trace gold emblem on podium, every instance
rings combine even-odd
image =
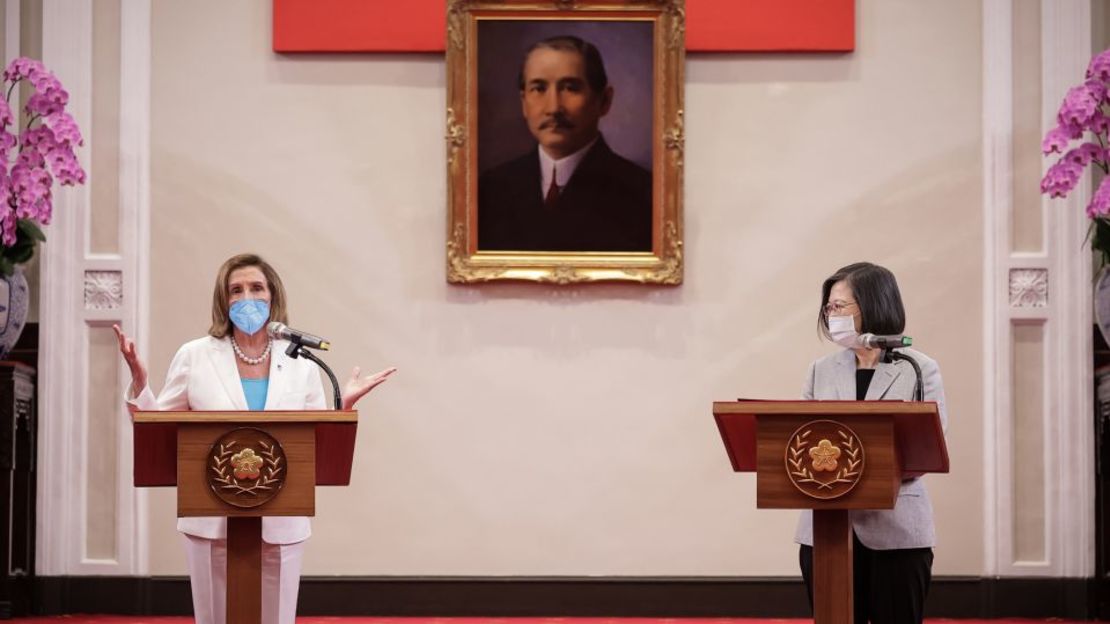
[[[841,497],[851,491],[859,481],[864,471],[864,450],[858,436],[849,428],[838,422],[827,420],[818,420],[807,423],[796,430],[790,438],[785,455],[786,471],[791,481],[798,490],[815,499],[828,500]]]
[[[255,453],[252,448],[247,448],[231,456],[230,460],[235,478],[242,480],[256,480],[260,475],[260,469],[263,463],[263,459]]]
[[[207,466],[209,486],[218,498],[234,507],[247,508],[257,507],[269,501],[279,492],[285,481],[286,458],[280,443],[266,432],[253,428],[237,428],[224,434],[210,448]]]

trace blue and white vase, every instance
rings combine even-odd
[[[29,287],[21,266],[16,266],[11,276],[0,275],[0,358],[6,356],[12,349],[22,333],[27,318],[29,303]]]

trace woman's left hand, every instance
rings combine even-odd
[[[371,390],[383,382],[397,370],[394,366],[370,375],[360,378],[360,367],[356,366],[353,370],[350,378],[343,387],[342,394],[342,404],[344,410],[351,410],[359,400]]]

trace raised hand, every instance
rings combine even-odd
[[[360,378],[360,367],[356,366],[353,370],[350,378],[345,384],[342,391],[342,405],[344,410],[353,409],[358,400],[375,387],[382,383],[397,370],[394,366],[370,375]]]
[[[130,370],[132,379],[131,390],[130,396],[137,397],[147,385],[147,370],[138,355],[134,341],[127,337],[118,324],[113,324],[113,329],[116,334],[120,351]]]

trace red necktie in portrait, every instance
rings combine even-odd
[[[551,182],[545,197],[544,204],[545,208],[554,208],[558,200],[560,189],[557,183],[556,171],[553,166]]]

